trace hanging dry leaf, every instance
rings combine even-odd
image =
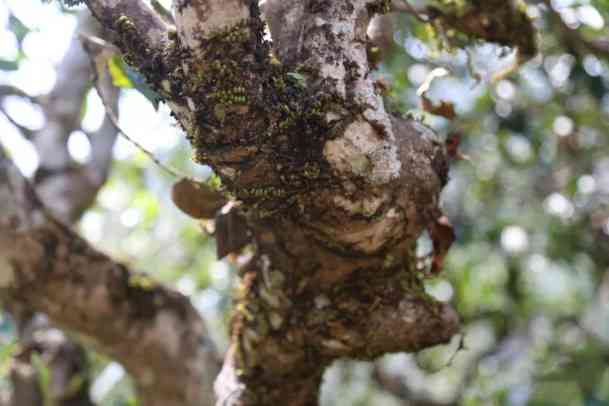
[[[441,67],[433,70],[428,74],[425,80],[417,90],[417,95],[421,97],[423,109],[428,113],[444,117],[450,120],[454,119],[456,115],[453,103],[449,102],[441,101],[439,105],[435,105],[427,96],[428,91],[429,91],[434,80],[448,75],[451,73],[446,69]]]
[[[183,212],[191,217],[198,219],[213,219],[218,211],[226,204],[227,200],[222,194],[210,186],[204,183],[197,182],[187,178],[183,178],[172,185],[171,198],[175,205]]]
[[[462,160],[471,161],[470,157],[461,153],[460,148],[459,150],[463,137],[463,133],[459,131],[454,131],[449,134],[446,140],[446,149],[449,159],[454,160]]]
[[[218,260],[224,258],[227,254],[238,252],[251,241],[251,234],[248,228],[245,218],[239,214],[237,210],[232,210],[225,214],[221,213],[217,215],[215,223],[215,234]]]
[[[451,246],[455,240],[455,235],[453,227],[446,216],[442,216],[437,219],[430,225],[428,229],[433,245],[433,252],[431,272],[433,274],[438,274],[442,269],[445,258]]]
[[[436,105],[424,94],[421,95],[422,105],[423,109],[428,113],[436,115],[441,116],[450,120],[453,120],[456,116],[454,105],[452,102],[441,101],[440,104]]]
[[[449,159],[456,159],[459,155],[459,149],[461,142],[462,138],[462,134],[459,132],[453,132],[448,135],[446,142],[446,149]]]

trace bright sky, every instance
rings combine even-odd
[[[17,39],[9,27],[9,12],[13,14],[32,31],[23,39],[23,57],[17,71],[0,71],[0,84],[14,85],[32,95],[41,95],[49,92],[55,84],[55,66],[59,63],[66,52],[77,23],[76,16],[62,13],[57,2],[47,3],[40,0],[1,0],[0,5],[0,60],[14,60],[19,54]],[[145,98],[136,91],[126,89],[120,101],[120,123],[124,130],[133,138],[153,152],[159,152],[173,148],[180,140],[179,133],[174,126],[167,107],[162,105],[158,113]],[[38,158],[33,147],[4,116],[0,114],[0,141],[10,151],[21,170],[29,176],[37,169]],[[33,129],[39,129],[45,125],[43,116],[39,110],[28,102],[16,97],[11,97],[4,100],[3,107],[17,123]],[[87,99],[87,112],[82,123],[84,131],[95,131],[103,121],[104,109],[96,93],[91,91]],[[85,162],[90,154],[90,145],[82,132],[76,132],[70,137],[68,145],[71,154],[78,162]],[[135,148],[120,138],[115,147],[115,158],[126,159],[136,152]]]

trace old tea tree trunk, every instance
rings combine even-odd
[[[435,141],[433,132],[417,122],[392,116],[386,110],[370,76],[366,52],[366,30],[372,15],[387,10],[389,1],[369,0],[283,0],[267,1],[267,18],[273,38],[272,48],[263,38],[264,27],[257,0],[174,0],[175,26],[170,25],[141,0],[84,0],[96,18],[109,30],[111,40],[120,48],[127,62],[137,68],[170,106],[194,148],[196,162],[212,166],[252,232],[255,255],[240,273],[231,328],[231,345],[215,383],[216,405],[316,405],[323,370],[336,358],[372,359],[388,352],[415,351],[449,340],[458,330],[458,318],[451,308],[426,296],[415,268],[413,249],[420,234],[439,217],[438,196],[446,180],[446,158],[443,146]],[[171,385],[172,375],[154,376],[156,363],[143,372],[129,354],[111,348],[120,345],[107,336],[101,343],[111,354],[128,359],[137,381],[139,372],[149,376],[139,380],[145,405],[202,405],[204,396],[185,384],[185,393],[175,394],[180,382]],[[97,330],[69,317],[62,324],[94,336]]]

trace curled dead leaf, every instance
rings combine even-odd
[[[452,102],[441,101],[438,105],[435,104],[424,94],[421,95],[422,105],[423,109],[428,113],[436,115],[452,120],[456,118],[456,114],[454,106]]]
[[[175,205],[183,212],[191,217],[198,219],[213,219],[218,211],[227,203],[226,199],[221,193],[205,183],[197,182],[187,178],[182,178],[172,185],[171,198]]]
[[[455,236],[454,229],[450,222],[446,216],[441,216],[429,225],[428,229],[433,245],[433,254],[431,268],[431,274],[437,274],[441,271],[447,254],[456,237]]]
[[[251,235],[245,219],[238,211],[233,209],[226,213],[220,213],[216,216],[215,225],[215,232],[217,252],[218,259],[222,259],[229,254],[234,253],[239,251],[251,241]]]

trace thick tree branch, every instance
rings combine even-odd
[[[57,325],[79,333],[98,347],[124,364],[136,380],[144,405],[212,405],[212,383],[217,367],[217,359],[213,344],[208,340],[205,327],[200,317],[187,298],[155,283],[147,276],[133,272],[93,249],[82,239],[46,213],[29,185],[5,156],[0,154],[0,244],[0,287],[5,300],[18,300],[34,310],[47,314]]]
[[[76,221],[85,208],[93,202],[98,190],[105,182],[112,160],[112,148],[117,134],[106,119],[98,131],[90,135],[92,158],[86,165],[75,165],[67,151],[67,140],[72,131],[80,127],[80,120],[83,101],[88,87],[89,62],[75,36],[66,55],[58,67],[58,79],[51,93],[40,100],[46,121],[45,129],[32,133],[40,160],[40,166],[34,178],[36,191],[51,209],[54,215],[71,223]],[[20,353],[13,359],[11,371],[13,386],[13,403],[24,406],[38,406],[45,402],[42,398],[45,394],[58,406],[83,406],[92,404],[89,398],[89,365],[84,349],[51,324],[45,315],[35,313],[22,302],[13,301],[4,304],[19,326]],[[31,363],[33,355],[40,357],[50,370],[51,382],[46,390],[40,386],[37,368]],[[86,11],[81,14],[77,31],[99,31],[99,26]],[[112,105],[116,108],[118,97],[118,91],[106,76],[103,87],[113,101]]]
[[[458,329],[458,317],[450,307],[436,302],[422,293],[420,282],[410,269],[404,269],[401,261],[394,265],[378,257],[350,258],[317,245],[296,224],[277,220],[266,222],[262,228],[255,230],[259,252],[265,253],[255,258],[243,271],[244,275],[239,291],[237,310],[233,324],[233,343],[216,386],[220,404],[235,405],[262,405],[288,401],[295,405],[315,404],[319,382],[325,367],[337,358],[348,357],[360,359],[370,359],[389,352],[414,351],[447,341]],[[306,272],[305,277],[295,272]]]

